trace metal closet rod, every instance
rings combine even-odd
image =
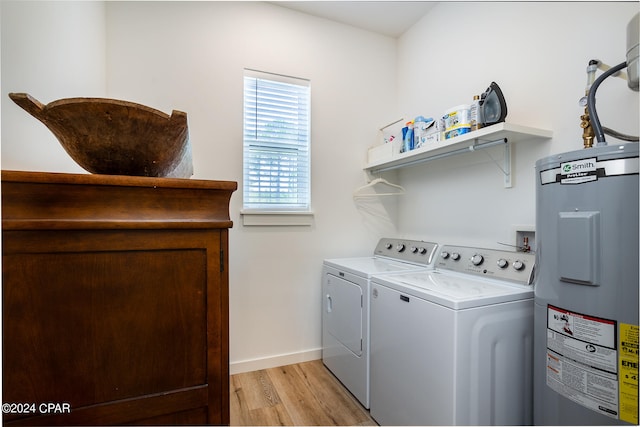
[[[471,144],[470,146],[458,149],[448,152],[418,159],[404,163],[386,167],[372,169],[372,173],[379,173],[399,168],[444,158],[455,155],[495,146],[502,144],[506,144],[509,140],[506,138],[503,138],[478,144]]]

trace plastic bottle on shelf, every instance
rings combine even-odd
[[[433,119],[427,119],[423,116],[417,116],[414,121],[414,141],[413,148],[419,148],[425,143],[427,125],[428,121]]]
[[[403,133],[403,148],[401,152],[406,152],[411,151],[414,147],[414,122],[413,120],[406,123],[405,128],[402,129]]]
[[[438,140],[441,141],[445,139],[445,132],[446,130],[445,121],[443,117],[442,117],[437,120],[436,124],[436,128],[438,132],[439,135]]]
[[[473,131],[482,128],[482,123],[483,121],[481,116],[480,101],[480,96],[476,94],[473,98],[473,102],[470,106],[470,122],[471,126],[470,130]]]

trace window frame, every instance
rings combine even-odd
[[[311,96],[311,87],[310,80],[273,73],[244,68],[243,73],[243,157],[243,196],[241,214],[243,225],[274,226],[286,225],[299,226],[307,226],[313,224],[313,212],[311,208]],[[305,181],[306,187],[301,193],[307,197],[306,203],[267,203],[266,204],[247,202],[248,174],[249,162],[256,161],[251,159],[251,154],[246,151],[250,149],[255,153],[267,149],[279,151],[263,141],[259,141],[256,133],[256,141],[247,136],[247,97],[252,95],[247,94],[246,78],[266,80],[268,82],[290,84],[307,88],[306,109],[307,118],[306,129],[306,140],[291,143],[295,150],[301,149],[306,150],[306,170],[307,176]],[[282,158],[278,158],[276,165],[280,166]],[[259,117],[256,117],[254,124],[259,123]],[[274,145],[285,147],[276,142]],[[295,192],[297,198],[300,192]],[[283,148],[284,152],[288,148]],[[249,147],[253,146],[255,150]],[[275,180],[280,183],[279,179]]]

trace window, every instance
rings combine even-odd
[[[243,182],[243,214],[260,213],[295,213],[308,212],[310,208],[310,82],[306,80],[250,70],[245,70],[244,81]]]

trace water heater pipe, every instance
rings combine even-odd
[[[580,104],[584,106],[584,114],[580,116],[581,121],[580,126],[583,131],[582,135],[584,148],[589,148],[593,147],[594,133],[591,123],[588,110],[586,103],[590,88],[595,80],[595,75],[600,61],[593,59],[589,61],[587,69],[587,84],[585,90],[585,96],[580,100]]]
[[[612,67],[606,71],[595,80],[589,91],[587,102],[588,111],[593,127],[597,143],[596,146],[606,146],[607,144],[605,139],[603,130],[598,117],[595,106],[595,97],[596,91],[600,84],[608,77],[627,67],[626,61]]]

